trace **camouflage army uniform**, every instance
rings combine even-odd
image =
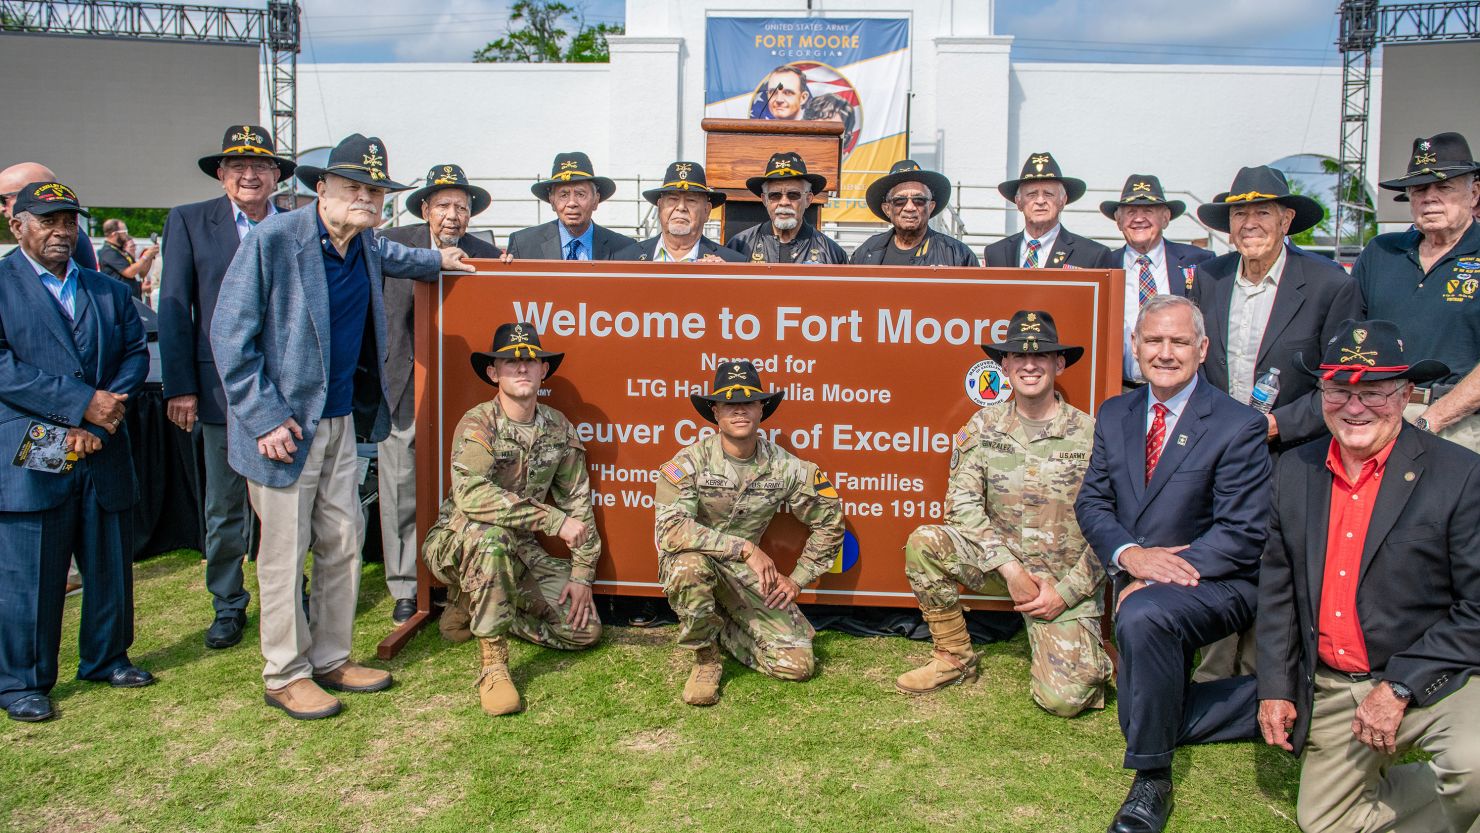
[[[809,585],[830,568],[844,535],[842,505],[828,479],[818,468],[759,436],[753,466],[734,466],[724,454],[718,434],[691,445],[659,469],[656,492],[656,537],[660,563],[660,580],[680,622],[679,646],[697,651],[714,645],[716,638],[739,662],[781,679],[801,680],[810,677],[814,668],[812,648],[813,629],[795,602],[780,610],[766,607],[757,576],[745,562],[745,543],[757,544],[776,513],[786,508],[812,531],[790,577],[801,588]]]
[[[503,414],[496,398],[468,410],[457,427],[452,453],[452,488],[423,547],[423,558],[432,574],[449,586],[449,603],[462,605],[471,612],[471,633],[484,639],[509,633],[551,648],[582,649],[598,641],[601,626],[594,616],[585,629],[575,630],[564,622],[568,607],[556,603],[567,581],[590,585],[601,546],[595,527],[584,449],[569,421],[557,410],[538,404],[532,431],[523,429],[533,442],[520,440],[521,427]],[[547,554],[534,535],[538,532],[555,536],[568,515],[588,525],[592,536],[566,560]]]
[[[1051,622],[1025,617],[1032,658],[1032,695],[1037,703],[1052,713],[1070,717],[1086,708],[1102,708],[1111,667],[1100,640],[1100,618],[1103,612],[1104,571],[1080,532],[1074,513],[1074,501],[1085,473],[1093,439],[1093,418],[1061,401],[1057,416],[1036,436],[1029,437],[1013,403],[982,407],[955,437],[947,497],[946,524],[917,527],[906,545],[906,575],[924,611],[942,610],[958,604],[958,582],[979,593],[1007,596],[1006,584],[996,569],[1014,559],[1037,581],[1051,580],[1068,608]]]

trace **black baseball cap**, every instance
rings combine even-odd
[[[89,217],[89,212],[81,208],[79,200],[72,189],[58,182],[33,182],[23,187],[16,195],[11,207],[12,215],[27,212],[38,216],[42,216],[62,211],[70,211]]]

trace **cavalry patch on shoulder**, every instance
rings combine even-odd
[[[820,496],[830,498],[838,498],[838,494],[827,475],[820,469],[817,469],[814,475],[813,482],[814,491]]]

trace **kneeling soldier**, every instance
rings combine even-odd
[[[449,587],[448,610],[463,609],[471,616],[471,633],[479,639],[482,661],[478,687],[483,710],[495,716],[519,711],[521,698],[509,675],[506,632],[550,648],[574,650],[592,646],[600,636],[600,625],[590,587],[601,546],[595,526],[584,449],[569,421],[559,412],[536,401],[541,382],[556,370],[565,354],[544,351],[532,323],[510,323],[497,328],[491,352],[474,352],[470,358],[477,376],[498,388],[496,397],[469,410],[458,424],[451,455],[451,490],[424,545],[423,556],[429,570]],[[572,549],[570,561],[547,554],[535,536],[536,532],[559,536]]]
[[[1005,343],[982,346],[986,353],[1001,364],[1014,389],[1013,401],[982,407],[956,436],[947,496],[946,524],[917,527],[906,545],[906,575],[917,596],[934,642],[934,657],[924,666],[899,676],[896,687],[905,694],[922,694],[977,677],[977,655],[973,652],[959,600],[958,582],[977,592],[1009,595],[1025,618],[1032,658],[1033,700],[1053,714],[1069,717],[1087,708],[1102,708],[1111,666],[1099,638],[1104,572],[1077,526],[1073,505],[1092,450],[1094,419],[1062,401],[1053,389],[1057,375],[1082,356],[1084,348],[1059,344],[1053,319],[1045,312],[1019,311],[1011,319]]]
[[[689,397],[701,415],[718,426],[719,432],[688,447],[660,467],[656,490],[656,536],[660,561],[660,580],[680,623],[679,646],[695,652],[695,664],[683,691],[683,701],[695,706],[717,703],[722,669],[719,643],[745,665],[782,680],[801,681],[814,674],[812,639],[815,632],[794,601],[800,590],[828,570],[844,537],[842,504],[825,474],[764,437],[758,428],[777,408],[785,392],[765,393],[753,364],[743,361],[720,365],[712,394]],[[778,573],[771,557],[756,545],[776,513],[784,508],[812,531],[790,577]]]

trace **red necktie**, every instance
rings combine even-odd
[[[1154,417],[1146,438],[1146,464],[1145,477],[1148,485],[1152,477],[1161,455],[1166,429],[1165,415],[1170,411],[1166,406],[1156,402],[1153,406]]]

